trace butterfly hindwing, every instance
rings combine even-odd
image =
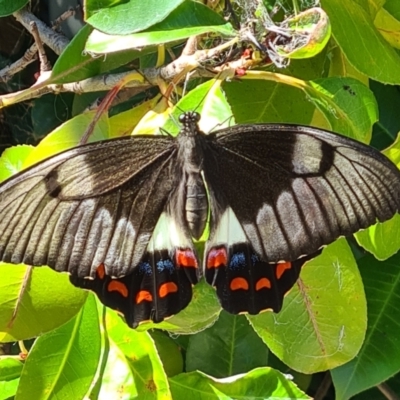
[[[172,217],[166,213],[162,213],[150,239],[146,251],[134,270],[129,274],[120,278],[113,278],[105,272],[104,265],[97,267],[95,279],[80,278],[75,275],[70,276],[71,282],[76,286],[94,291],[105,305],[122,313],[130,326],[135,327],[143,321],[151,320],[155,322],[159,322],[172,315],[176,314],[188,305],[192,297],[192,286],[197,282],[198,270],[198,259],[191,240],[177,225]]]
[[[268,309],[279,312],[282,307],[284,295],[289,291],[298,279],[301,269],[305,262],[315,257],[317,254],[301,258],[292,262],[268,263],[256,252],[248,239],[232,209],[228,207],[223,213],[207,245],[204,264],[205,276],[208,283],[215,287],[222,306],[226,311],[235,314],[245,312],[256,314]]]

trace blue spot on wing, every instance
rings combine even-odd
[[[165,259],[167,260],[161,260],[156,263],[157,269],[158,272],[160,273],[166,270],[171,274],[175,271],[175,267],[173,263],[170,259]]]
[[[234,253],[231,257],[229,265],[229,268],[233,270],[238,270],[242,269],[246,267],[246,258],[244,253],[242,252],[237,252],[239,253]]]
[[[152,273],[152,269],[150,263],[146,262],[140,262],[138,266],[140,274],[141,273],[147,275],[151,275]]]

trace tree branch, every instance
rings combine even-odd
[[[30,30],[30,24],[33,20],[35,22],[38,28],[39,34],[41,41],[54,51],[59,56],[69,43],[69,40],[64,36],[56,32],[50,28],[40,20],[33,14],[26,9],[28,8],[22,8],[13,14],[17,21],[21,23],[29,32]]]

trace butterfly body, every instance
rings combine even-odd
[[[181,115],[182,128],[177,138],[165,136],[133,136],[84,145],[58,154],[16,175],[0,185],[0,259],[7,262],[49,266],[55,270],[69,272],[74,285],[95,291],[104,304],[122,312],[131,327],[149,319],[158,322],[186,307],[192,296],[192,287],[202,275],[215,288],[223,308],[232,313],[248,312],[254,315],[269,308],[276,312],[281,309],[284,296],[297,280],[303,263],[319,254],[323,246],[375,223],[389,219],[400,209],[400,174],[395,165],[377,151],[353,140],[322,130],[292,125],[263,124],[235,126],[206,135],[198,129],[199,114],[192,112]],[[199,257],[193,242],[204,234],[208,220],[210,228],[203,257]]]

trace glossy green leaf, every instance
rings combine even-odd
[[[34,164],[50,156],[79,145],[84,133],[95,117],[96,111],[89,111],[89,112],[81,114],[65,122],[48,135],[33,149],[25,160],[23,166],[25,168]],[[108,117],[104,114],[94,127],[94,128],[88,142],[92,142],[107,139],[109,134]]]
[[[104,57],[94,56],[85,50],[85,45],[88,38],[93,29],[86,24],[78,33],[64,50],[56,62],[52,70],[51,81],[54,83],[63,83],[79,81],[105,73],[109,73],[111,70],[119,67],[145,54],[155,50],[149,48],[140,52],[136,50],[126,51],[122,53],[117,52]]]
[[[76,288],[69,283],[68,275],[55,272],[46,267],[30,269],[23,265],[15,265],[0,263],[0,316],[0,342],[14,341],[31,338],[56,328],[69,320],[79,311],[87,296],[87,292]]]
[[[88,0],[86,4],[86,12],[87,18],[86,22],[98,30],[108,34],[125,35],[144,30],[162,21],[185,0],[170,0],[163,2],[156,0],[128,0],[112,6],[105,4],[99,6],[98,2],[92,0]]]
[[[38,338],[30,351],[23,370],[16,398],[26,398],[39,399],[47,397],[50,393],[54,398],[81,399],[87,394],[94,379],[101,356],[100,337],[97,309],[93,296],[89,296],[84,308],[73,320],[59,328]]]
[[[136,393],[140,394],[140,398],[156,398],[165,399],[170,398],[169,384],[154,342],[148,332],[139,332],[130,328],[113,312],[107,310],[107,329],[110,339],[125,356],[131,368]],[[113,374],[120,375],[118,370],[114,370]],[[116,376],[115,379],[121,379]]]
[[[396,214],[392,219],[383,223],[378,223],[365,230],[362,231],[355,234],[356,239],[360,246],[370,252],[379,260],[384,260],[397,253],[400,248],[400,215]]]
[[[177,375],[169,380],[172,394],[174,399],[184,399],[193,397],[194,393],[193,388],[195,389],[196,400],[244,399],[273,399],[278,400],[311,399],[306,394],[281,373],[270,368],[257,368],[245,374],[238,375],[223,379],[217,379],[199,372],[194,372]]]
[[[351,78],[324,78],[308,82],[310,85],[305,87],[305,91],[314,103],[324,115],[330,124],[332,130],[350,137],[365,143],[369,143],[371,138],[372,125],[378,120],[378,110],[375,98],[370,90],[360,82]]]
[[[14,1],[6,0],[0,0],[0,17],[8,16],[9,15],[25,6],[27,4],[28,4],[29,0],[12,0]]]
[[[386,40],[389,44],[395,48],[400,49],[400,21],[397,19],[388,11],[384,8],[381,8],[378,12],[375,18],[374,23],[375,27],[379,32]]]
[[[376,9],[371,14],[371,2],[367,0],[350,0],[346,1],[338,0],[321,0],[321,6],[327,13],[330,19],[332,27],[332,34],[348,61],[359,71],[373,79],[388,84],[400,84],[400,69],[398,68],[400,61],[400,56],[396,51],[382,36],[374,26],[373,22],[375,18]]]
[[[134,372],[132,370],[127,359],[119,347],[111,340],[107,349],[105,366],[104,370],[99,378],[99,387],[97,397],[92,398],[106,399],[118,393],[119,397],[129,399],[136,398],[138,394],[135,382]]]
[[[184,362],[181,348],[177,344],[169,335],[169,334],[160,330],[155,329],[149,332],[153,340],[162,363],[165,373],[169,377],[171,377],[178,374],[183,372],[184,368]]]
[[[18,386],[20,378],[21,373],[23,368],[23,363],[17,359],[10,357],[4,356],[0,358],[0,400],[5,400],[13,397],[16,393]]]
[[[370,87],[373,92],[378,104],[379,110],[379,119],[373,128],[373,136],[371,141],[371,145],[381,150],[391,145],[396,138],[397,135],[400,130],[400,122],[397,104],[400,104],[400,93],[397,86],[385,85],[375,81],[370,81]]]
[[[198,370],[213,376],[219,378],[235,375],[246,372],[257,367],[267,366],[268,353],[268,349],[243,315],[232,315],[222,311],[216,323],[209,328],[190,337],[186,354],[186,369],[188,372]],[[213,360],[212,364],[209,360]]]
[[[0,160],[0,182],[6,179],[15,174],[21,170],[23,166],[24,160],[28,158],[29,154],[33,151],[34,147],[29,145],[21,145],[12,147],[5,150],[2,154]]]
[[[255,316],[247,316],[256,331],[265,342],[273,353],[287,365],[295,370],[305,373],[313,373],[334,368],[347,362],[356,356],[363,342],[367,323],[366,308],[366,302],[361,279],[357,266],[351,251],[345,239],[341,239],[325,248],[322,254],[304,266],[299,279],[291,291],[285,298],[283,308],[279,314],[268,312]]]
[[[237,123],[263,123],[272,122],[299,123],[306,124],[310,122],[315,108],[311,102],[307,101],[305,95],[299,90],[289,86],[274,82],[269,82],[261,80],[245,80],[241,82],[230,82],[224,83],[223,88],[226,94],[227,99],[232,108],[233,114]],[[286,99],[282,102],[282,98]],[[297,106],[301,103],[301,107]]]
[[[372,253],[379,260],[384,260],[397,253],[400,248],[400,215],[396,214],[392,219],[383,223],[378,223],[365,230],[358,232],[355,236],[359,244],[368,251]],[[398,136],[395,142],[390,147],[383,151],[384,154],[400,168],[400,136]]]
[[[395,18],[399,20],[400,20],[400,3],[396,0],[386,0],[383,2],[383,8],[389,12]]]
[[[110,129],[110,138],[123,136],[124,135],[128,135],[132,133],[134,128],[138,125],[139,121],[145,116],[147,112],[151,111],[156,105],[159,100],[159,96],[152,99],[144,102],[135,107],[128,110],[120,113],[114,116],[109,119]],[[159,126],[157,132],[159,134]],[[145,133],[144,131],[139,133]]]
[[[86,50],[95,53],[106,53],[130,49],[139,49],[143,47],[182,40],[194,35],[198,35],[210,32],[217,32],[229,36],[233,36],[236,34],[230,23],[228,23],[219,15],[200,3],[187,0],[177,8],[163,21],[142,32],[120,36],[110,35],[96,30],[91,33],[86,44]]]
[[[400,323],[398,317],[400,293],[400,254],[398,254],[383,262],[377,261],[372,255],[367,255],[359,261],[360,270],[363,280],[368,303],[368,327],[364,344],[356,358],[344,365],[332,371],[332,376],[335,387],[337,398],[345,400],[350,398],[354,395],[382,382],[400,371],[400,338],[398,334],[400,327]]]

